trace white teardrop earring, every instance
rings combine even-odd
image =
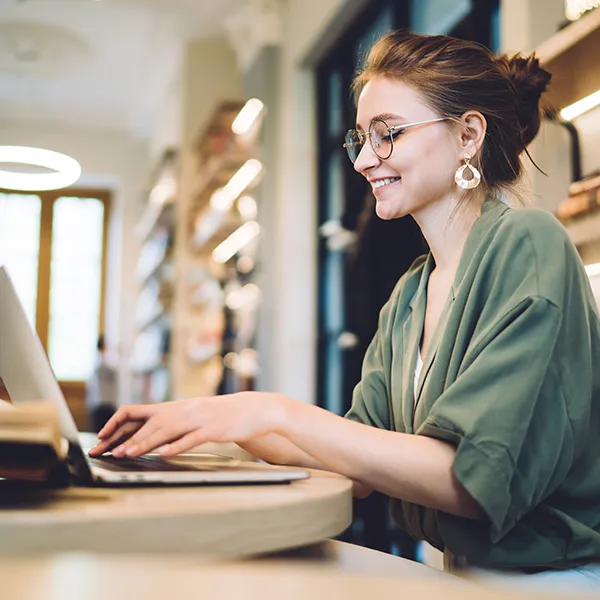
[[[464,189],[472,189],[478,186],[481,181],[481,173],[472,165],[470,163],[471,156],[467,153],[464,158],[465,162],[456,172],[455,177],[455,181],[457,185]],[[472,177],[469,179],[464,179],[465,170],[471,170]]]

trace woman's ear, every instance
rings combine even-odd
[[[484,116],[479,111],[471,110],[464,113],[461,118],[463,125],[459,130],[461,152],[468,153],[471,157],[475,157],[483,144],[487,128],[487,122]]]

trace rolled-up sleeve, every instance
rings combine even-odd
[[[448,441],[457,447],[452,470],[458,481],[481,507],[489,519],[491,542],[495,543],[502,539],[523,516],[552,492],[563,480],[573,460],[574,445],[566,395],[571,391],[562,379],[557,358],[561,351],[558,342],[562,325],[561,312],[553,303],[543,298],[529,297],[512,308],[494,324],[473,349],[465,354],[464,365],[460,374],[435,402],[426,420],[416,433]],[[446,527],[454,527],[452,515],[443,515],[440,521],[442,536]],[[581,391],[585,388],[585,372],[569,374],[570,380],[583,379]]]

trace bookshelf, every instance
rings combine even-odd
[[[251,195],[260,179],[257,139],[259,124],[245,135],[233,134],[232,125],[245,103],[238,101],[226,101],[219,104],[191,147],[182,151],[179,180],[178,209],[180,217],[177,222],[173,252],[175,263],[171,352],[169,362],[172,379],[172,395],[174,399],[236,391],[252,387],[247,374],[256,369],[256,355],[252,348],[259,291],[252,282],[258,239],[255,229],[251,240],[247,233],[256,228],[256,202]],[[236,247],[235,240],[240,249],[215,261],[214,254],[218,248]]]
[[[548,100],[555,109],[560,110],[600,90],[600,9],[594,9],[577,20],[567,25],[535,49],[536,54],[542,63],[553,75],[548,94]],[[595,163],[582,174],[585,179],[571,183],[567,198],[559,204],[556,214],[566,228],[574,244],[579,248],[592,244],[600,243],[600,180],[598,172],[594,172],[600,165]],[[581,139],[590,133],[584,129],[578,130],[574,122],[570,125]]]
[[[552,84],[548,92],[548,98],[556,107],[563,108],[600,89],[600,61],[598,57],[600,53],[600,9],[595,9],[584,15],[576,21],[569,24],[537,47],[534,51],[540,60],[553,74]]]
[[[142,244],[136,268],[136,278],[139,290],[134,317],[135,336],[131,361],[131,370],[133,378],[133,400],[142,403],[162,402],[171,398],[168,362],[172,322],[172,307],[174,291],[174,259],[173,252],[177,207],[177,179],[178,159],[176,151],[168,151],[162,158],[151,180],[150,189],[145,200],[145,211],[134,232]]]

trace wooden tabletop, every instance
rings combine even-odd
[[[351,482],[346,478],[330,473],[311,471],[311,478],[286,484],[134,488],[76,488],[46,490],[0,481],[0,555],[76,551],[133,553],[188,552],[219,557],[245,556],[307,545],[338,535],[350,525],[352,516]]]
[[[389,577],[363,572],[351,573],[309,563],[253,560],[229,562],[206,561],[193,556],[129,557],[79,555],[65,555],[32,559],[0,559],[0,577],[3,600],[105,600],[130,600],[140,598],[147,600],[163,600],[167,598],[194,598],[260,600],[323,600],[327,599],[360,600],[375,598],[462,600],[526,600],[559,598],[550,594],[498,592],[451,576],[430,579],[418,576]],[[573,597],[570,593],[562,598]]]

